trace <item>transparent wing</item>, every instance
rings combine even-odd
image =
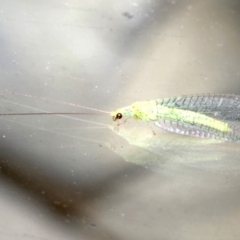
[[[166,130],[177,133],[181,134],[194,136],[201,137],[209,137],[233,141],[240,141],[240,96],[230,95],[225,95],[203,94],[204,95],[181,96],[183,97],[169,98],[159,99],[158,104],[172,108],[187,110],[200,113],[205,115],[219,120],[228,123],[231,129],[231,132],[223,132],[200,124],[192,123],[181,122],[177,120],[167,120],[162,119],[154,123],[158,126]]]
[[[157,103],[164,106],[186,110],[189,110],[195,112],[201,113],[214,118],[221,120],[236,121],[240,121],[240,96],[223,94],[204,94],[200,95],[195,95],[185,96],[173,98],[169,98],[159,99]]]
[[[232,131],[230,132],[223,132],[203,125],[186,123],[180,122],[178,121],[162,119],[154,123],[157,125],[157,126],[168,131],[180,134],[198,137],[209,138],[221,139],[229,141],[240,141],[240,131],[234,127],[232,125],[231,127]]]

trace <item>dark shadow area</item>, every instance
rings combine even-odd
[[[70,226],[77,225],[78,229],[79,227],[89,228],[88,234],[91,236],[93,228],[97,229],[98,234],[93,239],[111,239],[116,240],[120,239],[110,229],[99,226],[96,219],[95,220],[97,210],[94,206],[95,199],[100,199],[117,188],[120,182],[126,181],[125,175],[128,174],[127,182],[129,184],[137,178],[148,175],[146,171],[142,168],[131,164],[125,164],[125,168],[119,172],[113,174],[102,180],[88,184],[81,183],[73,187],[66,182],[55,179],[50,176],[51,169],[45,170],[39,168],[32,165],[28,164],[20,158],[14,160],[13,157],[1,154],[0,157],[1,179],[2,185],[5,181],[17,187],[23,191],[27,197],[30,195],[34,202],[39,203],[45,208],[48,208],[50,213],[54,215],[62,222],[67,221],[71,223]],[[84,218],[84,223],[79,225],[79,221]],[[1,145],[2,150],[5,147]],[[27,162],[31,162],[30,158]],[[66,227],[64,223],[62,227]]]

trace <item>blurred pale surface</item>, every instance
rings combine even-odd
[[[66,239],[135,239],[139,240],[178,239],[239,239],[240,203],[240,164],[239,143],[222,143],[211,140],[190,138],[167,133],[153,127],[155,136],[149,126],[130,119],[120,126],[113,126],[110,116],[104,115],[56,116],[9,116],[0,118],[0,165],[1,169],[0,200],[0,239],[35,240]],[[188,94],[205,93],[229,93],[240,94],[240,50],[239,46],[240,2],[235,0],[163,1],[112,1],[53,1],[6,1],[0,0],[0,84],[1,88],[0,113],[46,112],[90,112],[69,105],[11,94],[3,89],[87,106],[108,111],[127,105],[137,100],[144,100]]]

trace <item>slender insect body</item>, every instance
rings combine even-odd
[[[109,112],[76,104],[61,101],[53,100],[53,102],[100,112],[103,113],[110,114],[115,121],[125,116],[144,121],[145,122],[154,122],[157,126],[172,132],[199,137],[213,137],[233,141],[240,141],[240,96],[226,95],[203,94],[201,95],[185,96],[174,98],[166,98],[147,101],[140,101],[126,107],[120,108],[113,112]],[[36,96],[6,91],[5,92],[36,99]],[[15,115],[18,113],[5,113],[0,116],[9,115]],[[48,101],[49,99],[40,97],[41,100]],[[59,114],[57,113],[44,113],[47,114]],[[70,113],[73,114],[84,114],[82,113]],[[28,115],[23,113],[19,115]],[[36,115],[39,113],[34,113],[32,114]]]
[[[148,101],[136,102],[131,105],[117,110],[111,113],[114,121],[123,117],[121,116],[126,116],[141,120],[145,122],[153,122],[158,126],[169,131],[186,135],[190,135],[200,137],[213,137],[223,139],[225,140],[240,141],[240,132],[238,124],[239,118],[240,99],[238,96],[228,95],[209,95],[205,94],[205,95],[188,96],[175,98],[160,99]],[[235,113],[231,107],[232,106],[237,107],[237,111]]]
[[[207,116],[203,114],[194,112],[192,111],[173,108],[168,107],[160,105],[158,100],[154,100],[148,101],[137,102],[131,105],[124,108],[121,108],[110,114],[114,117],[117,113],[121,113],[124,117],[125,116],[131,117],[135,119],[139,119],[145,122],[156,121],[163,119],[176,121],[184,123],[184,122],[194,124],[202,125],[224,132],[228,132],[231,130],[227,123],[223,122]]]
[[[206,115],[190,111],[186,110],[177,109],[173,109],[169,108],[169,112],[170,112],[166,117],[165,115],[165,119],[170,120],[177,121],[183,123],[188,123],[192,124],[201,125],[218,130],[222,132],[230,132],[231,130],[228,125],[227,123],[217,120],[211,117],[206,116]]]

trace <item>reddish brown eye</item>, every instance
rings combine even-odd
[[[121,119],[123,117],[121,113],[117,113],[114,117],[113,115],[113,119],[112,117],[113,121],[115,121],[118,119]]]
[[[117,113],[116,118],[117,119],[121,119],[122,118],[122,114],[121,113]]]

